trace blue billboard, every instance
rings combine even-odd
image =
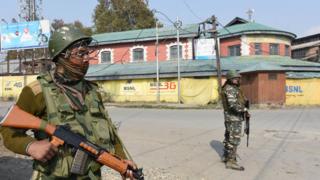
[[[48,42],[50,35],[50,25],[48,20],[43,20],[39,21],[33,21],[17,23],[12,23],[8,24],[2,23],[0,27],[1,39],[1,51],[20,49],[43,48],[48,47]]]

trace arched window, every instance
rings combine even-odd
[[[142,48],[136,48],[132,50],[133,54],[133,58],[132,61],[135,62],[145,61],[144,60],[144,49]]]
[[[178,58],[178,47],[177,45],[174,45],[170,46],[170,59],[173,60],[177,60]],[[180,59],[184,58],[182,56],[182,45],[179,45],[179,53]]]

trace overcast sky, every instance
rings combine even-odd
[[[156,9],[164,13],[172,20],[174,20],[178,17],[182,20],[183,24],[197,23],[204,20],[212,15],[216,15],[221,23],[225,25],[226,24],[235,17],[247,18],[249,16],[245,13],[250,9],[254,9],[253,17],[256,22],[276,28],[294,33],[299,37],[320,32],[320,16],[319,14],[320,0],[263,0],[149,0],[149,9]],[[94,9],[98,2],[97,0],[43,0],[43,16],[49,20],[58,19],[62,19],[66,22],[72,22],[76,20],[79,20],[87,26],[92,26],[92,16]],[[18,12],[19,8],[18,4],[19,0],[0,0],[1,4],[0,11],[0,17],[9,21],[14,17],[18,20]],[[163,15],[157,14],[157,16],[163,24],[170,25],[170,23]]]

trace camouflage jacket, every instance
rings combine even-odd
[[[241,121],[243,120],[242,113],[244,112],[245,106],[245,101],[246,99],[243,94],[239,87],[235,85],[229,84],[227,84],[223,86],[222,93],[222,99],[224,110],[225,120],[228,121]]]

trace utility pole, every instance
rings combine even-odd
[[[177,16],[177,19],[175,23],[174,23],[176,28],[177,34],[177,63],[178,79],[178,104],[182,103],[181,102],[180,98],[181,96],[180,81],[180,43],[179,32],[182,25],[182,23]]]
[[[158,22],[156,19],[156,66],[157,70],[156,68],[157,84],[157,103],[160,103],[160,89],[159,85],[160,87],[159,74],[159,58],[158,53],[159,53],[158,49],[159,43],[159,39],[158,35],[159,37],[158,30]]]
[[[221,67],[220,58],[218,38],[217,23],[217,18],[213,15],[211,18],[212,28],[212,32],[214,39],[215,44],[216,58],[216,63],[218,79],[218,89],[219,97],[218,95],[219,99],[220,99],[222,89],[221,86],[222,88]]]

